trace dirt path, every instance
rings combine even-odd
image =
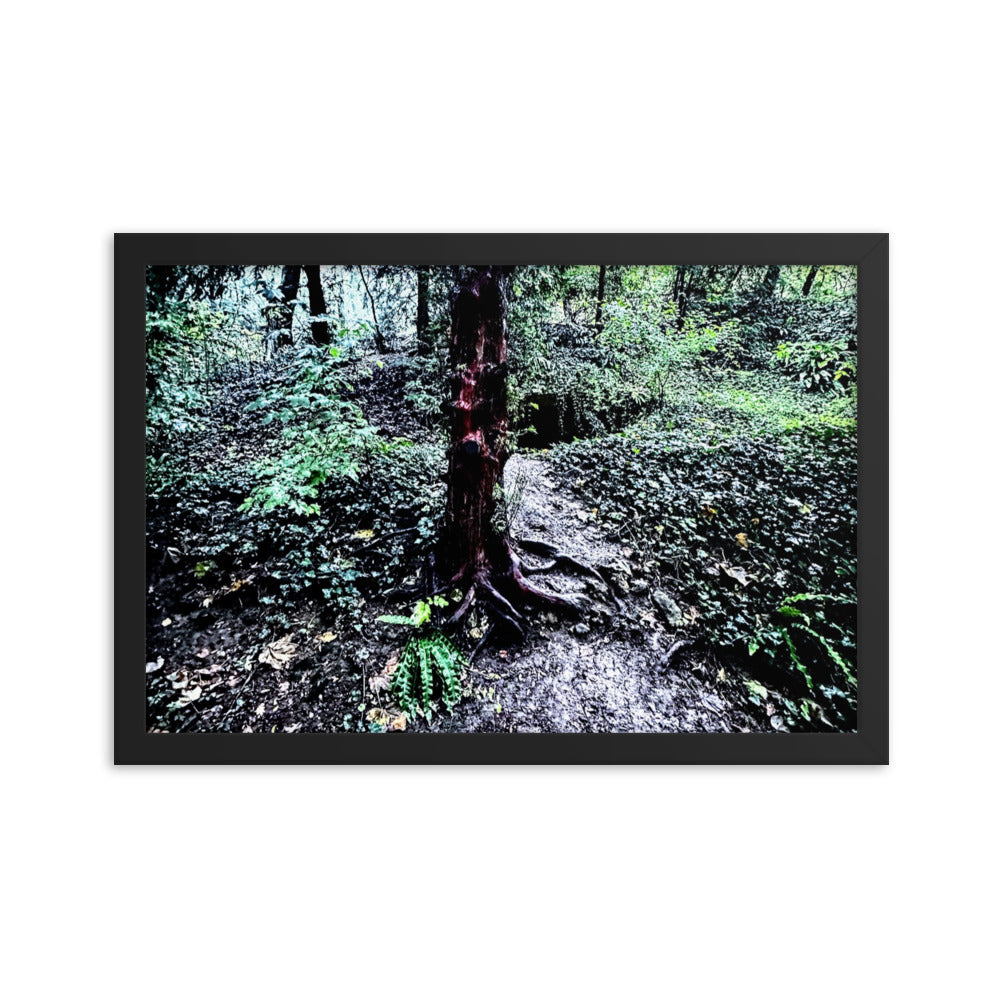
[[[541,539],[579,560],[604,571],[620,585],[618,604],[590,579],[557,572],[540,574],[534,578],[552,591],[588,595],[592,610],[576,621],[543,611],[533,618],[537,624],[525,644],[515,649],[486,647],[470,670],[472,697],[459,705],[453,716],[433,721],[429,728],[436,731],[603,732],[721,732],[773,731],[765,711],[749,702],[744,685],[708,656],[690,645],[667,657],[679,633],[664,618],[668,616],[652,602],[649,582],[638,578],[629,547],[607,540],[593,522],[593,515],[575,502],[570,492],[555,482],[553,471],[543,458],[514,455],[504,472],[507,489],[516,493],[523,482],[523,496],[512,522],[513,537]]]

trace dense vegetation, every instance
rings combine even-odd
[[[515,268],[504,296],[509,353],[503,368],[513,457],[494,496],[497,537],[523,539],[533,555],[524,572],[550,573],[544,590],[572,608],[506,615],[501,598],[491,604],[428,574],[428,557],[439,553],[446,507],[453,293],[470,269],[430,267],[151,268],[147,295],[148,725],[163,730],[396,729],[435,726],[453,710],[461,728],[484,728],[479,717],[461,718],[460,702],[489,702],[510,729],[525,723],[495,692],[515,690],[521,650],[537,647],[549,661],[626,635],[640,658],[656,648],[654,687],[670,689],[682,671],[719,697],[720,713],[745,712],[725,728],[850,729],[856,725],[856,288],[853,268],[830,266],[584,266]],[[575,540],[546,521],[545,508],[571,510],[582,534]],[[579,728],[605,728],[598,714]],[[536,728],[562,728],[535,715]]]

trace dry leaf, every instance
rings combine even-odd
[[[258,656],[258,662],[268,665],[277,670],[283,669],[292,658],[297,648],[289,636],[285,636],[267,645]]]
[[[160,624],[164,627],[171,625],[172,621],[170,618],[165,618]]]
[[[179,699],[179,704],[184,705],[188,704],[201,697],[202,693],[202,688],[196,685],[185,690]]]
[[[353,537],[361,539],[371,539],[374,535],[374,531],[370,529],[362,529],[354,533]]]
[[[387,711],[381,708],[374,708],[368,712],[366,717],[368,721],[373,722],[384,727],[388,728],[389,720],[389,715]]]
[[[749,585],[749,581],[757,579],[741,567],[732,567],[720,562],[718,566],[730,577],[745,587]]]
[[[407,718],[404,712],[399,715],[389,718],[388,729],[390,731],[404,731],[406,727]]]
[[[368,682],[370,690],[374,693],[388,690],[391,685],[391,679],[389,675],[383,672],[370,677]]]
[[[206,647],[204,647],[196,653],[196,657],[204,659],[210,656],[210,650]]]
[[[262,717],[265,711],[265,705],[262,701],[257,707],[255,711],[255,716]]]
[[[749,546],[749,543],[746,534],[741,532],[736,534],[735,539],[738,545],[746,550]]]
[[[335,638],[335,634],[330,631],[326,631],[317,637],[317,641],[321,643],[327,643],[332,642]]]

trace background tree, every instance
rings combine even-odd
[[[769,299],[773,297],[777,288],[781,270],[781,265],[769,265],[766,271],[760,287],[760,295],[761,299]]]
[[[277,333],[274,341],[276,349],[292,344],[292,328],[295,304],[301,279],[301,265],[284,265],[279,289],[280,299],[269,311],[268,329]]]
[[[807,276],[802,287],[801,293],[803,297],[808,297],[819,270],[819,265],[812,265],[809,269]]]
[[[595,323],[598,335],[603,332],[603,309],[606,287],[606,265],[600,265],[598,279],[596,318]]]
[[[320,267],[316,265],[305,265],[304,269],[307,281],[310,309],[310,313],[313,318],[311,329],[313,341],[318,345],[324,346],[330,343],[329,326],[327,320],[315,318],[326,315],[326,303],[321,281]]]
[[[364,271],[364,267],[358,264],[358,270],[370,305],[373,323],[375,340],[377,348],[380,353],[386,353],[389,348],[381,329],[376,308],[376,303]]]
[[[430,335],[430,312],[429,308],[430,288],[430,270],[428,266],[423,265],[416,268],[417,276],[417,293],[416,336],[418,353],[423,356],[427,356],[432,353],[433,345]]]

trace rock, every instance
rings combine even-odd
[[[654,590],[651,596],[651,599],[654,605],[664,614],[669,624],[679,627],[685,624],[683,612],[679,605],[667,594],[661,590]]]
[[[573,626],[572,631],[577,635],[583,636],[589,634],[591,630],[589,626],[585,623],[581,622]]]

